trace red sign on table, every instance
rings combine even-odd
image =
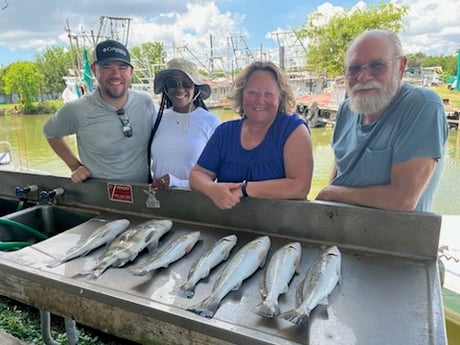
[[[133,195],[132,186],[130,185],[118,184],[108,183],[107,186],[108,195],[109,199],[113,201],[129,203],[133,203]]]

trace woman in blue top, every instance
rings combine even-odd
[[[247,66],[235,81],[231,98],[234,103],[234,109],[241,115],[241,119],[224,122],[215,130],[190,174],[189,180],[191,188],[208,196],[216,206],[223,209],[232,208],[245,196],[276,199],[306,199],[310,189],[313,169],[313,158],[310,134],[307,123],[296,114],[288,115],[295,109],[295,98],[287,79],[281,70],[271,62],[256,61]]]

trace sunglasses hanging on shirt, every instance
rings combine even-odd
[[[123,108],[119,108],[116,112],[120,121],[122,125],[122,132],[125,137],[131,137],[133,134],[132,126],[129,121],[129,119],[124,109]]]

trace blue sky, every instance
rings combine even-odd
[[[353,7],[379,3],[381,1],[352,1],[348,0],[334,1],[301,0],[279,1],[239,0],[191,0],[187,2],[174,0],[113,0],[109,2],[102,0],[69,0],[65,1],[51,0],[32,1],[28,0],[0,0],[0,36],[0,66],[5,66],[17,60],[32,60],[37,53],[46,47],[59,46],[69,47],[69,40],[64,29],[67,20],[71,26],[72,34],[86,34],[99,31],[99,16],[132,17],[131,31],[128,46],[135,46],[148,41],[163,41],[170,58],[180,50],[198,58],[210,55],[210,37],[213,36],[214,55],[228,54],[233,40],[233,48],[242,49],[245,43],[250,50],[255,53],[265,50],[276,50],[278,45],[276,40],[267,38],[268,33],[288,31],[293,28],[297,28],[306,22],[307,15],[318,11],[327,14]],[[405,32],[401,35],[406,52],[414,52],[421,51],[429,55],[451,55],[460,47],[460,2],[456,0],[391,0],[396,4],[408,4],[411,8],[409,15],[406,19],[409,25]]]

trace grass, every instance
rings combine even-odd
[[[43,341],[40,326],[40,320],[39,311],[34,308],[9,299],[4,297],[0,297],[0,328],[11,335],[23,341],[30,342],[36,345],[46,345]],[[81,325],[77,325],[78,335],[79,335],[78,344],[81,345],[137,345],[127,340],[118,338]],[[63,345],[67,344],[67,335],[65,331],[63,319],[52,315],[51,318],[51,334],[55,341]]]
[[[447,89],[445,85],[443,86],[433,87],[433,89],[442,99],[446,99],[450,100],[448,105],[455,109],[459,110],[460,108],[460,91],[450,90]]]

